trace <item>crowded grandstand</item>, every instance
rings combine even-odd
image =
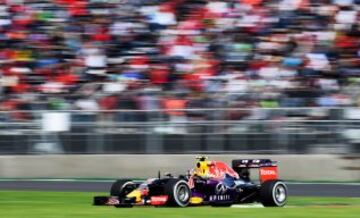
[[[136,109],[148,110],[198,108],[311,107],[331,107],[358,106],[360,90],[358,86],[360,69],[359,24],[360,1],[354,0],[198,0],[53,0],[2,0],[0,4],[0,16],[1,110],[7,111],[20,110],[93,110]],[[29,117],[16,116],[12,119],[28,119]],[[202,116],[197,114],[187,114],[191,116]],[[180,111],[174,114],[182,115]]]

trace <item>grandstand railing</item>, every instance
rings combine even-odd
[[[81,153],[85,154],[106,153],[245,153],[359,153],[360,135],[360,109],[356,108],[255,108],[251,109],[241,108],[209,108],[205,109],[163,110],[106,110],[88,111],[77,110],[55,111],[0,111],[0,154],[69,153]],[[66,115],[60,120],[52,120],[51,116],[45,119],[48,113]],[[181,112],[181,116],[171,114],[175,111]],[[51,128],[59,125],[64,129]]]

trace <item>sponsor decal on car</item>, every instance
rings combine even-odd
[[[189,188],[192,189],[195,187],[194,180],[193,176],[191,176],[188,181]]]
[[[151,199],[151,205],[163,205],[167,202],[168,198],[168,196],[166,195],[160,195],[158,196],[152,196]]]
[[[109,198],[106,204],[107,205],[116,205],[120,204],[120,202],[117,197],[113,197]]]
[[[272,166],[274,167],[261,167],[260,170],[260,180],[262,183],[269,180],[274,180],[278,178],[278,176],[277,167],[275,166],[276,167]]]
[[[211,161],[209,168],[208,176],[212,178],[219,179],[224,179],[226,175],[227,174],[235,178],[238,178],[238,174],[230,167],[225,163],[220,161]]]
[[[203,203],[203,201],[204,199],[200,197],[191,197],[190,202],[190,204],[199,204]]]
[[[228,188],[222,183],[218,183],[215,188],[215,193],[218,194],[225,194]]]
[[[209,198],[210,203],[212,201],[227,201],[231,200],[231,196],[229,195],[210,195]]]
[[[269,170],[261,169],[261,174],[264,175],[276,175],[276,172],[273,170]]]

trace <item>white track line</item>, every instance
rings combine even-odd
[[[236,205],[232,205],[231,208],[263,208],[265,207],[261,204],[242,204],[244,205],[240,204],[234,204]]]

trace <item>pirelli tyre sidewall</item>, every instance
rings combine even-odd
[[[175,179],[170,179],[165,185],[165,194],[168,195],[168,199],[167,206],[181,207],[185,207],[188,206],[192,194],[189,186],[185,180]]]
[[[260,200],[262,204],[266,207],[282,207],[287,203],[288,191],[286,184],[283,181],[279,180],[270,180],[261,184],[260,193]]]

